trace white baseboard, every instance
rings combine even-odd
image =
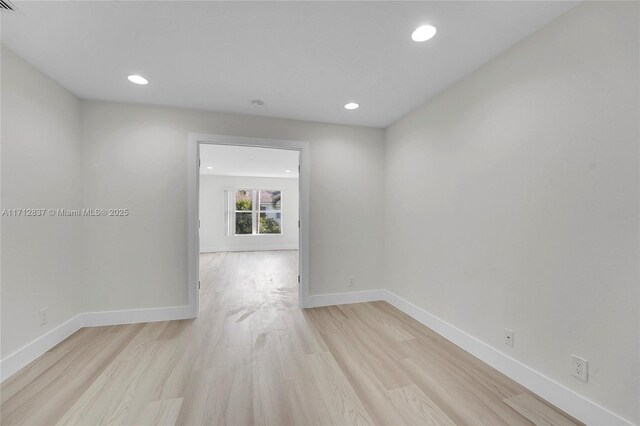
[[[266,251],[298,250],[298,244],[270,244],[272,245],[260,246],[238,247],[213,247],[209,246],[200,248],[200,253],[228,252],[243,252]]]
[[[589,425],[633,425],[633,423],[615,414],[516,360],[413,304],[402,298],[384,289],[386,301],[395,307],[497,370],[577,419]]]
[[[0,382],[8,378],[83,327],[90,327],[125,324],[174,320],[196,318],[195,312],[191,306],[177,306],[172,307],[115,311],[82,313],[77,315],[17,350],[0,361]]]
[[[83,327],[91,327],[111,325],[128,324],[163,321],[176,320],[194,318],[196,316],[191,306],[181,306],[158,308],[139,309],[115,311],[91,312],[82,314],[82,323]]]
[[[556,406],[577,419],[589,425],[633,425],[633,423],[613,413],[531,368],[448,323],[387,290],[370,290],[366,291],[315,295],[309,296],[301,306],[307,308],[328,306],[384,300],[399,310],[403,312],[476,357]]]
[[[304,308],[309,308],[347,304],[368,302],[385,300],[388,292],[385,290],[368,290],[366,291],[361,291],[340,293],[313,295],[308,296],[301,304]]]
[[[49,331],[43,335],[17,350],[0,361],[0,381],[3,381],[36,359],[62,341],[77,331],[82,327],[82,314],[78,314],[65,322]]]
[[[301,306],[308,308],[384,300],[442,336],[579,420],[589,425],[633,425],[633,423],[615,414],[538,372],[417,306],[387,290],[370,290],[353,292],[315,295],[308,296]],[[190,306],[179,306],[174,307],[85,313],[77,315],[16,351],[0,361],[0,382],[4,380],[83,327],[88,327],[194,318],[195,314]]]

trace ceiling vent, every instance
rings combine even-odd
[[[15,9],[15,8],[12,3],[7,0],[0,0],[0,11],[14,11]]]

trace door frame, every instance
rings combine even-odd
[[[199,315],[199,258],[200,254],[199,239],[199,185],[200,181],[199,164],[199,147],[203,144],[209,144],[282,149],[298,151],[300,167],[299,174],[299,218],[300,222],[298,247],[299,251],[299,304],[302,309],[308,305],[309,289],[309,232],[310,226],[309,216],[310,156],[309,142],[224,135],[215,134],[193,133],[188,133],[187,156],[187,256],[188,304],[194,318]]]

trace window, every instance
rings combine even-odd
[[[281,191],[277,190],[257,190],[241,189],[235,191],[235,235],[281,234],[282,224],[281,195]]]
[[[235,198],[235,207],[236,211],[235,216],[235,235],[252,234],[253,232],[253,195],[254,191],[248,190],[237,190]]]

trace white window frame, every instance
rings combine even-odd
[[[230,213],[227,220],[228,234],[236,237],[259,236],[280,236],[284,235],[284,228],[283,223],[284,219],[283,208],[283,191],[280,189],[273,189],[241,187],[237,187],[229,191],[227,200],[228,204],[228,212]],[[266,210],[265,212],[280,212],[280,233],[259,233],[259,219],[261,211],[260,208],[260,192],[274,192],[276,191],[281,193],[280,210]],[[237,213],[251,213],[252,217],[252,234],[236,234],[236,217]],[[238,191],[252,191],[252,210],[238,210],[235,208],[236,204],[236,195]]]

